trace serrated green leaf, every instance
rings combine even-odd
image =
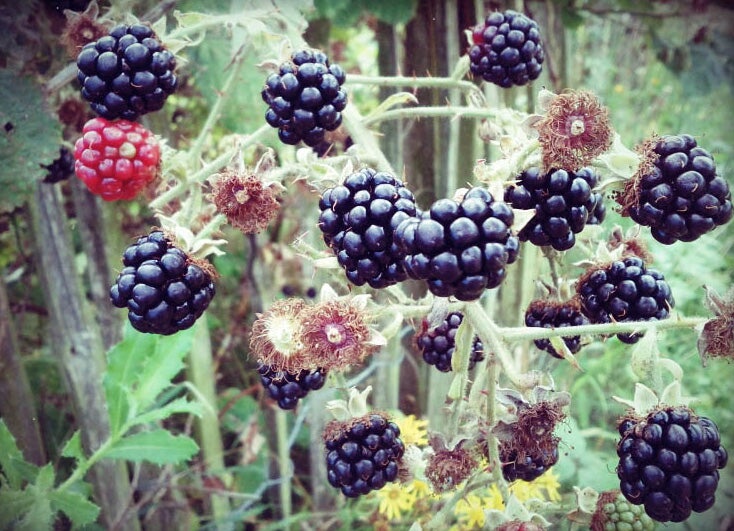
[[[53,487],[55,479],[55,472],[53,467],[51,463],[49,463],[40,468],[35,482],[35,487],[40,491],[45,492],[51,490]]]
[[[0,212],[11,210],[26,200],[37,182],[47,171],[41,165],[48,165],[58,156],[61,143],[61,126],[58,120],[46,111],[44,99],[40,87],[33,81],[7,69],[0,69],[0,93],[3,103],[0,109],[0,158],[3,162],[0,172]]]
[[[182,435],[176,436],[163,429],[159,429],[151,431],[138,433],[122,438],[103,454],[103,458],[114,459],[122,459],[136,462],[147,461],[157,464],[174,464],[191,458],[198,450],[198,446],[190,437]]]
[[[17,531],[38,531],[47,529],[51,529],[54,514],[51,508],[49,499],[46,492],[41,493],[35,492],[33,499],[33,503],[30,509],[21,519],[13,529]]]
[[[180,398],[170,402],[162,407],[153,409],[145,413],[138,416],[131,420],[131,425],[140,425],[163,420],[177,413],[189,413],[200,417],[202,414],[202,407],[200,403],[191,401],[185,398]]]
[[[35,500],[34,493],[28,490],[13,490],[4,488],[0,490],[0,506],[3,510],[0,510],[0,529],[16,529],[16,526],[11,527],[11,523],[18,521],[31,510]]]
[[[72,458],[78,461],[83,461],[85,458],[82,447],[81,442],[80,436],[80,432],[78,429],[67,442],[64,446],[61,452],[61,456]]]
[[[34,482],[38,472],[38,467],[26,461],[23,456],[17,445],[14,437],[7,427],[3,419],[0,418],[0,468],[5,476],[10,487],[16,489],[20,489],[24,481]]]
[[[54,512],[61,511],[71,520],[74,527],[80,527],[96,521],[100,511],[99,507],[90,501],[83,495],[75,492],[63,491],[53,491],[49,493],[50,504]]]

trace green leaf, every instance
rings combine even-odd
[[[26,462],[21,452],[18,448],[14,437],[7,427],[3,419],[0,419],[0,468],[4,474],[10,487],[18,490],[22,485],[23,481],[35,482],[38,472],[38,467],[30,463]]]
[[[61,456],[72,458],[78,461],[83,461],[85,458],[81,444],[80,433],[78,429],[67,442],[61,451]]]
[[[100,511],[99,507],[90,501],[80,493],[65,491],[52,491],[49,495],[51,506],[54,511],[61,511],[71,520],[74,527],[80,527],[96,521]]]
[[[380,20],[391,25],[400,24],[405,24],[411,20],[415,14],[417,5],[417,0],[373,0],[367,3],[367,9],[371,12]]]
[[[35,500],[34,493],[28,490],[22,490],[0,489],[0,506],[3,510],[0,510],[0,529],[16,529],[16,526],[11,527],[11,523],[19,520],[30,511],[33,506]]]
[[[29,485],[23,490],[0,489],[0,528],[5,529],[34,531],[50,529],[53,516],[49,498],[49,490],[53,487],[54,479],[54,470],[50,463],[40,469],[37,478],[37,483]]]
[[[36,183],[47,171],[40,164],[48,165],[59,156],[59,150],[61,143],[61,126],[58,120],[46,111],[44,99],[39,86],[31,80],[7,69],[1,69],[0,74],[0,91],[3,101],[0,111],[0,158],[3,162],[0,172],[0,212],[8,211],[21,204],[28,198]]]
[[[153,409],[132,419],[130,424],[135,425],[144,424],[166,419],[172,415],[178,413],[189,413],[200,417],[202,414],[202,405],[198,402],[193,402],[185,398],[178,398],[161,407]]]
[[[578,28],[584,24],[584,17],[576,10],[568,6],[564,6],[561,11],[561,19],[564,26],[569,29],[574,30]]]
[[[143,432],[134,434],[121,439],[103,454],[103,458],[116,459],[123,459],[135,462],[147,461],[157,464],[177,463],[191,458],[198,450],[197,444],[189,436],[175,436],[162,428],[148,432]]]

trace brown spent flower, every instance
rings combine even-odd
[[[500,441],[500,457],[512,455],[516,455],[517,461],[522,463],[527,455],[552,455],[552,450],[556,448],[560,439],[554,435],[554,427],[565,418],[561,405],[553,402],[540,402],[524,408],[518,412],[518,419],[514,426],[512,439]]]
[[[716,316],[705,323],[698,341],[698,350],[704,365],[710,357],[726,359],[731,362],[734,358],[734,287],[722,297],[709,288],[705,287],[706,291],[706,305]]]
[[[64,45],[70,57],[76,59],[83,46],[100,38],[108,34],[109,27],[97,20],[99,12],[99,9],[96,1],[92,1],[84,12],[80,13],[65,9],[64,14],[67,18],[66,24],[61,36],[61,41]]]
[[[539,524],[532,522],[525,522],[518,520],[511,520],[513,521],[506,522],[497,527],[495,531],[543,531],[545,528]]]
[[[250,349],[254,357],[276,371],[285,371],[296,374],[305,369],[309,370],[315,368],[314,359],[310,352],[304,349],[300,339],[300,335],[302,323],[300,313],[307,304],[302,299],[290,298],[277,301],[265,312],[257,315],[257,320],[253,323],[250,342]]]
[[[472,473],[477,468],[477,461],[471,453],[461,447],[457,447],[453,450],[442,450],[438,451],[430,457],[425,471],[426,477],[430,482],[434,492],[441,493],[454,489]]]
[[[549,171],[554,168],[576,171],[582,167],[587,165],[596,157],[608,149],[612,143],[612,130],[610,124],[608,109],[600,103],[596,95],[588,91],[569,91],[551,98],[546,115],[535,124],[539,134],[539,142],[541,146],[544,171]]]
[[[245,234],[253,234],[262,232],[277,215],[281,205],[278,201],[279,191],[274,183],[267,184],[253,174],[243,174],[234,170],[229,170],[213,178],[211,198],[219,212],[223,213],[227,218],[230,224]]]
[[[335,299],[322,302],[304,308],[301,314],[302,325],[300,339],[304,348],[314,360],[318,361],[320,367],[330,370],[341,370],[353,365],[360,364],[365,358],[376,350],[376,346],[369,343],[371,332],[363,312],[356,305],[344,300]]]
[[[613,199],[620,205],[620,214],[624,217],[628,217],[631,208],[639,205],[640,195],[640,184],[642,179],[646,176],[651,174],[656,168],[655,166],[660,156],[655,151],[655,147],[660,139],[659,135],[654,134],[636,146],[635,151],[640,157],[640,162],[634,175],[625,182],[624,188],[613,195]]]

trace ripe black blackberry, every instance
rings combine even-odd
[[[525,324],[529,327],[556,328],[589,324],[588,319],[581,313],[577,298],[563,303],[545,300],[535,300],[531,302],[526,311],[525,318]],[[554,349],[550,339],[534,339],[536,347],[547,352],[558,359],[564,358]],[[563,336],[563,341],[572,354],[576,354],[581,348],[581,336]]]
[[[528,482],[535,480],[557,463],[559,457],[557,441],[554,446],[533,452],[525,453],[519,458],[518,451],[502,444],[500,446],[500,461],[503,463],[502,468],[502,474],[506,481],[511,482],[519,479]]]
[[[347,103],[347,94],[341,87],[347,78],[344,71],[338,64],[330,64],[325,53],[318,51],[299,50],[293,53],[290,61],[280,65],[278,73],[273,73],[267,78],[261,94],[264,101],[269,107],[265,115],[267,123],[278,130],[278,136],[283,143],[294,145],[301,141],[313,148],[322,142],[326,131],[333,131],[341,124],[342,118],[341,114]]]
[[[319,226],[326,244],[333,250],[349,281],[358,286],[366,283],[375,288],[382,288],[404,280],[406,275],[401,262],[403,256],[394,242],[393,235],[396,228],[401,222],[416,215],[416,206],[412,192],[398,179],[386,172],[378,172],[370,168],[365,168],[348,176],[341,185],[328,189],[322,194],[319,204],[320,211]]]
[[[405,450],[404,444],[399,437],[401,431],[397,425],[381,414],[374,413],[346,421],[333,421],[328,424],[324,433],[326,451],[327,477],[330,485],[341,490],[346,497],[357,497],[382,488],[387,483],[397,479],[400,460]]]
[[[77,57],[78,80],[82,87],[81,92],[96,113],[109,120],[121,118],[134,121],[141,115],[162,109],[167,97],[177,89],[177,78],[174,72],[176,61],[174,55],[162,46],[150,27],[140,24],[115,26],[106,36],[84,46]]]
[[[48,165],[43,165],[41,166],[49,171],[44,178],[42,182],[49,183],[56,183],[68,179],[74,172],[74,167],[75,161],[73,152],[65,147],[61,147],[59,151],[59,157],[50,164]]]
[[[643,418],[622,421],[619,428],[622,438],[617,447],[617,453],[620,459],[617,468],[621,492],[629,502],[637,505],[644,504],[645,511],[653,520],[680,522],[687,519],[692,511],[703,512],[713,506],[719,479],[718,469],[725,467],[728,457],[727,452],[721,444],[719,431],[714,422],[705,417],[699,417],[685,407],[666,407],[656,409]]]
[[[455,348],[455,337],[459,326],[463,320],[463,314],[459,312],[451,312],[446,317],[437,327],[429,328],[427,319],[423,319],[421,331],[416,336],[415,341],[422,354],[424,361],[429,364],[435,366],[440,372],[450,372],[452,368],[452,358]],[[484,359],[483,343],[476,335],[473,340],[468,369],[471,370],[476,364]]]
[[[505,88],[515,85],[524,85],[540,76],[544,59],[544,51],[539,28],[536,22],[523,14],[510,10],[503,12],[494,12],[487,16],[484,23],[475,27],[472,34],[473,44],[469,50],[470,68],[473,75],[480,76],[485,80]]]
[[[285,410],[294,409],[300,399],[305,397],[310,391],[322,388],[326,379],[326,373],[323,369],[307,370],[301,370],[297,375],[286,371],[274,371],[270,365],[259,363],[257,369],[260,375],[261,384],[271,398],[277,401],[279,407]]]
[[[403,261],[407,274],[412,278],[426,280],[430,291],[435,295],[445,297],[452,296],[465,301],[478,299],[484,291],[499,286],[506,276],[506,266],[517,259],[519,241],[510,231],[514,218],[513,210],[505,203],[494,199],[487,189],[476,187],[468,191],[460,203],[449,199],[440,199],[431,206],[430,210],[415,218],[404,221],[395,233],[395,239],[405,256]]]
[[[652,145],[647,159],[641,164],[640,171],[629,183],[625,191],[618,199],[623,205],[623,214],[627,214],[637,223],[651,227],[651,234],[659,243],[672,244],[679,240],[689,242],[727,222],[732,218],[731,192],[726,181],[717,175],[715,163],[710,153],[697,145],[696,141],[690,134],[662,136]]]
[[[517,183],[505,189],[505,201],[519,209],[534,209],[536,215],[517,233],[521,241],[528,241],[539,246],[550,246],[559,251],[569,250],[575,243],[575,234],[581,232],[593,214],[604,216],[604,207],[599,194],[591,191],[597,184],[598,178],[591,168],[582,168],[574,173],[560,169],[543,174],[539,167],[531,167],[523,172],[517,179]]]
[[[161,231],[154,231],[149,235],[140,238],[126,249],[123,255],[123,268],[110,290],[111,301],[116,307],[129,309],[128,318],[134,328],[141,332],[169,335],[191,327],[207,308],[215,293],[215,288],[210,274],[201,267],[190,260],[186,253],[172,244]]]
[[[667,318],[675,303],[670,287],[661,272],[646,267],[642,259],[632,256],[587,271],[579,281],[577,288],[582,310],[592,323],[603,323],[654,320]],[[632,344],[638,341],[642,334],[638,333],[616,334],[621,341]]]

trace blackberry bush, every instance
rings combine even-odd
[[[365,168],[348,176],[342,185],[327,189],[321,196],[319,204],[320,211],[319,226],[325,243],[333,250],[349,281],[358,286],[368,284],[374,288],[382,288],[404,280],[406,276],[401,260],[403,256],[394,239],[394,232],[401,222],[414,216],[417,210],[412,192],[399,179],[388,173]]]
[[[605,265],[590,269],[580,280],[577,286],[582,312],[594,323],[638,321],[667,318],[675,303],[671,290],[663,275],[655,269],[647,268],[641,258],[631,256]],[[616,334],[619,339],[627,343],[636,343],[641,336],[638,332],[629,334]]]
[[[279,71],[268,76],[261,94],[263,101],[269,106],[265,116],[267,123],[278,130],[278,136],[283,143],[295,145],[302,141],[309,146],[314,147],[324,142],[325,131],[332,131],[340,126],[342,119],[341,113],[347,104],[347,94],[341,87],[345,82],[346,74],[339,65],[330,63],[325,53],[318,51],[300,50],[293,53],[290,61],[280,65]]]
[[[510,231],[514,218],[513,211],[506,203],[494,200],[490,192],[483,188],[475,187],[468,191],[460,203],[449,199],[439,199],[422,216],[404,221],[394,235],[399,247],[405,254],[404,263],[406,272],[410,277],[427,281],[429,290],[435,295],[445,297],[452,296],[465,301],[478,299],[485,290],[499,286],[505,278],[507,265],[513,263],[517,258],[519,241]]]
[[[262,386],[273,400],[277,401],[278,406],[285,410],[294,409],[300,399],[305,397],[310,391],[322,388],[326,379],[326,371],[321,369],[309,370],[302,370],[296,374],[285,371],[277,371],[265,364],[259,363],[257,368]]]
[[[522,209],[533,209],[536,215],[519,231],[518,236],[521,241],[528,241],[537,246],[550,246],[559,251],[567,250],[575,245],[575,234],[582,231],[593,215],[597,216],[595,221],[600,222],[599,216],[604,217],[604,208],[600,194],[591,191],[597,184],[598,179],[592,168],[583,168],[575,172],[559,169],[543,174],[540,168],[533,167],[524,171],[519,177],[516,184],[506,188],[504,200],[515,208]]]
[[[544,51],[539,28],[536,22],[523,14],[510,10],[503,12],[495,12],[487,16],[483,24],[474,28],[472,34],[472,45],[468,51],[471,62],[470,69],[473,75],[481,76],[484,80],[506,88],[516,85],[525,85],[540,75],[544,58]]]
[[[440,372],[450,372],[452,368],[452,359],[455,348],[455,335],[463,319],[463,314],[459,312],[450,312],[438,326],[430,328],[427,319],[423,319],[421,331],[415,336],[415,343],[421,351],[423,359],[430,365],[435,366]],[[479,362],[484,359],[483,345],[479,337],[475,336],[472,343],[469,365],[469,371]]]
[[[651,234],[659,243],[672,244],[678,241],[690,242],[711,231],[717,226],[727,223],[732,217],[731,193],[727,182],[717,174],[714,159],[708,151],[700,147],[690,134],[664,136],[643,146],[645,159],[636,175],[627,185],[624,192],[618,199],[622,204],[624,213],[640,224],[651,227]]]
[[[719,479],[719,470],[726,465],[728,457],[727,452],[721,444],[719,431],[715,423],[708,418],[697,416],[686,407],[664,407],[653,410],[644,418],[624,419],[618,427],[622,437],[617,448],[619,459],[617,470],[622,494],[631,504],[644,505],[645,512],[653,519],[662,522],[680,522],[687,519],[692,511],[704,512],[713,506]]]
[[[557,328],[589,324],[588,320],[580,310],[577,298],[562,303],[544,300],[533,300],[525,312],[525,324],[530,327]],[[547,352],[558,359],[564,358],[555,349],[548,338],[533,340],[536,347]],[[563,341],[571,353],[576,354],[581,348],[581,336],[563,336]]]
[[[128,318],[133,327],[140,332],[169,335],[191,327],[207,308],[215,294],[215,287],[209,272],[192,261],[185,252],[177,247],[160,231],[153,231],[149,235],[140,238],[126,249],[123,255],[123,268],[110,290],[111,301],[116,307],[128,309]]]
[[[141,115],[161,109],[169,95],[176,91],[178,80],[175,74],[176,61],[174,55],[161,44],[150,27],[139,24],[115,26],[106,36],[84,46],[77,57],[78,78],[83,98],[89,102],[93,110],[102,117],[111,120],[120,118],[133,121]]]

